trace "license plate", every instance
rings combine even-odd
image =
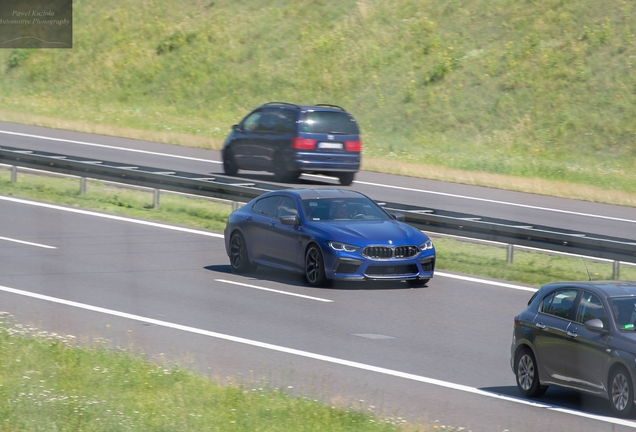
[[[343,149],[343,144],[339,142],[319,142],[318,144],[318,148],[325,149]]]

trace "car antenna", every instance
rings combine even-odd
[[[588,280],[591,282],[592,280],[591,275],[589,271],[585,262],[585,261],[582,256],[580,256],[582,260],[586,270],[588,276]]]

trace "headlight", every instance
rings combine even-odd
[[[424,244],[419,245],[420,250],[423,251],[433,249],[433,244],[431,240],[430,239],[423,243]]]
[[[356,252],[359,248],[359,247],[339,242],[335,241],[330,241],[326,243],[333,249],[337,251],[352,252]]]

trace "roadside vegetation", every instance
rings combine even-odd
[[[326,102],[343,105],[359,120],[363,133],[365,169],[631,205],[636,205],[636,130],[633,119],[636,108],[636,68],[636,16],[632,2],[607,0],[542,1],[354,0],[303,0],[299,2],[147,0],[142,2],[106,0],[101,2],[80,1],[74,2],[74,47],[70,50],[0,50],[0,119],[218,149],[229,128],[252,108],[266,101],[281,100],[302,103]]]

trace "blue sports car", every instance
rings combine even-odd
[[[254,199],[230,215],[224,233],[226,249],[233,271],[239,273],[252,271],[259,265],[272,267],[304,274],[308,283],[313,286],[324,286],[335,280],[403,280],[414,286],[425,285],[433,275],[435,263],[435,249],[430,239],[422,232],[403,222],[403,215],[389,213],[365,195],[354,191],[335,189],[290,189],[269,192]]]

